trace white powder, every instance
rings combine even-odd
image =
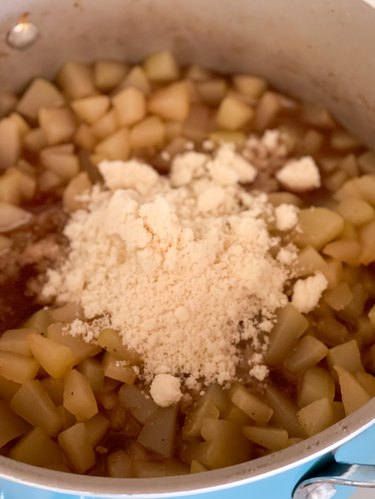
[[[293,191],[306,191],[320,187],[321,183],[319,168],[312,157],[307,156],[299,159],[290,161],[277,172],[276,177],[283,186]]]
[[[236,154],[234,145],[229,143],[224,143],[217,151],[214,159],[208,162],[207,168],[213,180],[222,185],[236,184],[237,182],[244,183],[250,183],[254,181],[257,174],[256,168],[237,153]]]
[[[78,319],[73,320],[71,323],[63,328],[63,333],[67,333],[74,337],[80,336],[87,342],[92,342],[98,335],[102,329],[109,327],[110,323],[109,318],[104,316],[99,318],[95,319],[89,323]]]
[[[298,279],[294,285],[291,304],[302,313],[307,313],[313,310],[318,304],[322,294],[328,286],[328,282],[325,276],[321,273],[316,273],[315,275],[304,279]]]
[[[167,407],[180,401],[182,394],[180,387],[180,379],[169,374],[157,374],[154,378],[150,386],[150,394],[152,398],[156,404],[162,407]]]
[[[285,231],[290,230],[296,226],[298,222],[298,209],[296,206],[289,204],[281,204],[275,208],[276,228],[281,231]]]
[[[79,302],[88,322],[107,316],[111,326],[119,331],[125,345],[139,353],[143,360],[140,377],[150,383],[156,374],[165,373],[179,378],[190,388],[215,382],[222,384],[235,378],[237,364],[241,354],[238,343],[246,339],[255,351],[264,352],[276,310],[288,302],[284,289],[290,275],[286,264],[272,256],[275,246],[283,247],[279,238],[269,235],[267,217],[274,218],[274,208],[268,203],[266,195],[250,194],[239,185],[254,178],[253,166],[236,154],[233,147],[224,145],[217,150],[213,157],[191,151],[174,158],[170,178],[160,176],[150,166],[134,160],[125,162],[102,162],[99,166],[107,187],[94,186],[88,199],[88,208],[73,212],[64,232],[70,243],[69,254],[59,269],[49,271],[44,293],[46,297],[56,297],[57,303]],[[72,331],[92,340],[98,335],[98,328],[80,334],[83,325],[75,324]],[[254,370],[254,376],[262,376],[258,370]]]
[[[294,245],[289,245],[285,247],[282,247],[279,251],[277,255],[277,260],[284,265],[289,266],[290,266],[295,262],[297,258],[297,254],[296,249]]]
[[[215,148],[215,142],[209,139],[205,139],[202,144],[202,148],[206,151],[213,151]]]
[[[111,190],[122,189],[133,189],[137,191],[141,194],[147,194],[158,181],[158,175],[156,171],[134,160],[126,161],[126,168],[122,161],[104,161],[99,164],[99,169],[105,180],[107,185]]]
[[[265,380],[269,373],[269,368],[263,364],[264,358],[262,353],[253,353],[248,362],[250,367],[249,371],[249,375],[261,382]]]
[[[276,149],[279,145],[280,141],[280,135],[279,131],[275,129],[276,130],[266,130],[263,135],[261,141],[262,143],[267,149],[272,150]]]
[[[266,377],[267,377],[269,373],[269,368],[265,365],[256,365],[249,370],[249,375],[255,378],[259,381],[264,381]]]

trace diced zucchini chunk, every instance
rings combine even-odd
[[[99,95],[75,100],[70,104],[74,112],[79,119],[89,125],[96,123],[99,119],[105,115],[109,108],[110,104],[110,100],[108,96],[103,95]]]
[[[0,337],[0,351],[4,351],[16,353],[22,355],[31,356],[31,351],[28,345],[27,338],[28,334],[35,333],[35,330],[31,328],[22,328],[20,329],[13,329],[5,331]]]
[[[21,150],[21,138],[18,127],[14,120],[10,118],[5,118],[0,121],[0,171],[6,168],[11,167],[15,165],[19,157]]]
[[[39,334],[35,333],[30,333],[27,338],[28,344],[33,356],[44,369],[54,378],[61,378],[72,368],[74,359],[72,351],[68,347],[48,338],[46,338]]]
[[[186,85],[182,82],[175,83],[154,92],[148,101],[148,111],[161,117],[162,119],[174,121],[184,121],[187,117],[189,113],[190,102],[189,101],[189,96]]]
[[[39,123],[48,144],[53,145],[70,141],[75,133],[77,126],[75,118],[71,110],[67,108],[42,108],[39,112]]]
[[[152,399],[141,391],[139,387],[132,385],[125,385],[120,388],[118,396],[119,396],[119,401],[122,406],[129,410],[134,417],[138,421],[143,424],[155,413],[158,407]]]
[[[63,379],[55,379],[52,377],[47,377],[41,380],[40,380],[44,388],[50,397],[53,402],[56,406],[60,406],[63,402],[63,398],[64,384]]]
[[[130,458],[127,453],[123,450],[118,450],[108,455],[107,460],[107,468],[109,476],[115,478],[128,478],[133,476],[132,462]]]
[[[359,259],[361,264],[368,265],[375,261],[375,219],[374,219],[361,227],[359,231],[359,239],[361,250]]]
[[[273,413],[273,411],[270,406],[248,391],[244,386],[239,384],[235,384],[230,390],[229,395],[230,400],[238,407],[254,420],[257,424],[266,424],[270,419]]]
[[[334,366],[338,376],[341,394],[342,401],[345,411],[345,415],[349,415],[358,409],[363,405],[369,401],[371,397],[367,391],[362,385],[355,377],[355,376],[342,367]]]
[[[352,292],[348,283],[342,280],[336,287],[327,291],[324,296],[324,301],[333,309],[337,311],[342,310],[349,304],[353,297]]]
[[[363,200],[354,198],[349,198],[340,202],[336,209],[339,214],[343,217],[343,219],[351,223],[356,226],[358,226],[368,222],[375,217],[375,213],[374,208],[367,202]]]
[[[34,428],[18,442],[13,446],[9,453],[9,455],[12,459],[36,466],[47,467],[58,464],[63,463],[63,457],[62,452],[58,444],[41,428]]]
[[[146,95],[150,94],[151,88],[150,83],[143,68],[140,66],[134,66],[129,72],[125,79],[120,83],[118,90],[125,88],[136,88],[142,91]]]
[[[145,148],[159,146],[163,144],[165,138],[166,132],[166,128],[164,124],[161,119],[156,116],[151,116],[146,118],[142,121],[134,126],[131,130],[129,139],[131,147],[135,149]]]
[[[263,79],[258,77],[247,75],[237,75],[232,78],[233,84],[237,91],[247,97],[251,98],[255,100],[259,99],[262,94],[264,93],[267,88],[267,82]]]
[[[323,253],[345,263],[352,265],[358,265],[361,251],[361,246],[355,239],[351,238],[345,238],[332,242],[326,245],[323,249]]]
[[[126,365],[126,361],[119,360],[114,356],[107,351],[104,356],[103,363],[104,373],[106,377],[114,379],[130,385],[134,384],[136,378],[136,374],[133,368]]]
[[[291,437],[306,437],[306,435],[298,421],[296,414],[298,410],[297,403],[275,387],[269,385],[265,387],[265,399],[268,404],[273,410],[273,414],[270,423],[275,426],[285,428]]]
[[[20,384],[7,379],[2,376],[0,376],[0,398],[8,402],[12,399],[14,395],[20,387]]]
[[[68,332],[64,332],[65,325],[62,323],[53,323],[48,326],[47,333],[47,338],[48,338],[68,347],[72,351],[74,358],[73,364],[75,365],[79,363],[86,358],[92,357],[93,356],[100,352],[101,348],[97,345],[88,343],[79,337],[75,337],[71,336]]]
[[[297,232],[295,238],[295,242],[302,247],[310,245],[318,250],[337,237],[342,231],[344,227],[344,222],[340,215],[326,208],[320,207],[313,207],[305,209],[299,211],[299,220],[298,224],[300,228],[300,232]]]
[[[198,82],[196,86],[198,94],[203,103],[209,106],[215,106],[219,105],[224,98],[227,92],[228,85],[225,79],[221,78],[213,78],[206,81]]]
[[[3,233],[9,232],[29,223],[31,221],[32,217],[31,213],[23,209],[8,203],[2,202],[0,200],[0,234]]]
[[[151,55],[146,58],[143,65],[146,75],[151,81],[160,82],[167,82],[172,81],[178,79],[179,75],[179,71],[178,66],[172,54],[167,51],[163,51]]]
[[[354,375],[359,382],[365,389],[371,397],[375,397],[375,378],[374,376],[370,374],[365,372],[360,371]]]
[[[33,314],[24,324],[24,327],[37,330],[42,334],[46,334],[48,326],[53,322],[52,317],[50,313],[47,309],[41,309]]]
[[[360,371],[365,371],[362,363],[360,351],[357,343],[354,339],[347,342],[329,349],[327,356],[327,360],[330,367],[332,369],[336,367],[341,367],[349,372],[354,374]]]
[[[192,460],[191,462],[190,469],[190,473],[196,473],[200,472],[207,471],[207,468],[200,463],[200,462],[196,460]]]
[[[53,402],[41,382],[37,380],[28,380],[21,386],[12,399],[10,403],[11,409],[17,414],[34,426],[39,427],[46,431],[48,435],[53,436],[57,434],[61,428],[61,419]]]
[[[201,400],[199,400],[197,404],[186,418],[185,423],[182,429],[182,437],[186,440],[200,436],[202,424],[205,418],[214,418],[218,419],[220,415],[220,411],[212,401],[204,396]]]
[[[102,60],[95,63],[94,68],[94,79],[96,88],[101,91],[105,92],[110,91],[120,84],[125,77],[128,70],[128,67],[123,63],[119,61],[106,60]]]
[[[307,435],[311,436],[316,434],[332,425],[338,421],[337,415],[333,402],[327,398],[321,398],[300,409],[297,414],[297,417],[302,427],[305,431]]]
[[[131,350],[125,345],[123,343],[119,332],[113,329],[109,328],[104,328],[99,334],[97,341],[99,345],[120,360],[128,361],[130,365],[139,363],[141,358],[135,351]]]
[[[96,94],[95,93],[94,77],[92,68],[88,65],[76,62],[66,62],[59,71],[57,78],[57,82],[70,99],[77,99]]]
[[[89,358],[84,360],[77,366],[77,370],[82,373],[89,382],[92,388],[94,393],[99,392],[103,386],[104,378],[104,369],[101,362],[96,359]]]
[[[23,94],[16,107],[17,111],[30,119],[35,120],[37,119],[39,111],[42,107],[58,107],[64,105],[65,101],[63,96],[56,86],[49,81],[41,78],[36,78],[31,83]]]
[[[285,429],[269,426],[245,426],[242,430],[243,434],[251,441],[256,444],[266,448],[270,450],[280,450],[288,446],[288,433]]]
[[[78,423],[73,426],[61,432],[58,436],[58,441],[74,471],[78,473],[84,473],[94,466],[96,461],[93,447],[87,429],[83,423]]]
[[[39,364],[32,358],[28,355],[23,355],[11,352],[0,351],[0,375],[7,379],[16,383],[22,383],[35,377],[39,368]]]
[[[1,423],[0,428],[0,448],[10,442],[14,439],[22,435],[28,431],[30,427],[29,427],[28,423],[18,416],[11,410],[6,402],[0,399],[0,419]]]
[[[146,114],[146,100],[143,92],[135,88],[128,88],[123,90],[112,98],[113,105],[118,122],[121,126],[131,126],[145,118]]]
[[[109,427],[109,420],[103,413],[98,413],[92,417],[84,422],[90,439],[92,443],[93,447],[96,447],[105,435]]]
[[[137,441],[147,449],[165,457],[172,457],[174,450],[178,407],[175,405],[165,408],[158,408],[146,421],[141,431],[138,436]]]
[[[228,95],[228,96],[224,98],[219,107],[216,120],[218,126],[226,130],[234,131],[243,128],[246,124],[250,122],[254,115],[254,112],[252,108],[244,102],[233,96]]]
[[[335,383],[333,378],[327,370],[320,367],[311,367],[304,372],[298,382],[297,396],[297,400],[300,407],[306,406],[313,402],[322,398],[326,398],[333,401],[335,394]]]
[[[100,142],[95,146],[95,153],[103,154],[106,159],[111,160],[120,160],[124,161],[128,159],[130,151],[129,144],[129,134],[127,128],[122,128],[110,135]]]
[[[113,109],[111,109],[101,118],[94,124],[92,125],[90,129],[95,139],[102,140],[107,137],[113,134],[118,129],[118,125],[115,113]]]
[[[327,355],[328,349],[323,343],[314,337],[309,335],[306,335],[299,340],[293,349],[285,359],[284,361],[284,365],[290,372],[295,373],[304,369],[306,369],[315,365],[319,362]]]
[[[214,420],[216,428],[215,434],[215,438],[197,444],[192,453],[191,460],[196,460],[209,469],[215,469],[240,463],[252,458],[253,446],[243,435],[240,430],[232,424],[224,420]]]
[[[83,421],[91,418],[98,412],[98,408],[95,397],[89,382],[79,371],[72,369],[66,376],[64,382],[64,390],[63,401],[64,407],[74,415],[78,421]]]
[[[265,358],[266,363],[272,366],[281,363],[295,343],[308,327],[308,322],[306,318],[290,304],[289,304],[277,312],[277,321],[276,325],[271,332],[268,349]]]

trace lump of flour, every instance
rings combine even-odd
[[[161,374],[179,378],[189,388],[199,381],[206,385],[212,382],[224,383],[235,378],[241,340],[246,340],[258,357],[261,365],[269,331],[275,319],[275,311],[288,302],[284,289],[290,274],[282,259],[272,256],[283,246],[280,240],[269,233],[267,219],[274,220],[274,210],[264,194],[251,194],[242,187],[241,182],[252,182],[256,176],[255,168],[236,153],[233,147],[227,144],[222,146],[212,155],[189,151],[173,159],[170,177],[161,177],[151,166],[135,160],[124,162],[103,162],[98,166],[105,182],[105,187],[95,186],[87,196],[87,208],[74,212],[64,230],[70,244],[68,255],[59,268],[50,271],[43,295],[59,302],[79,302],[88,321],[104,317],[109,325],[120,332],[124,344],[140,353],[143,360],[140,376],[148,383]],[[252,365],[253,374],[264,380],[265,370]],[[289,255],[296,250],[284,249]]]

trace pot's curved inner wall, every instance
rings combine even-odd
[[[192,61],[224,71],[252,72],[266,77],[282,90],[313,100],[319,101],[330,108],[339,119],[375,147],[375,55],[375,10],[369,4],[359,0],[305,0],[269,0],[261,2],[257,0],[136,0],[52,0],[2,0],[0,7],[1,20],[0,25],[0,89],[13,89],[24,85],[32,76],[41,74],[52,75],[61,62],[68,59],[88,60],[100,57],[136,60],[151,52],[168,47],[184,62]],[[7,32],[23,12],[29,12],[31,20],[40,28],[41,37],[33,47],[25,51],[17,51],[8,47],[5,41]]]

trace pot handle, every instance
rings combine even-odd
[[[297,484],[293,494],[293,499],[331,499],[336,493],[336,486],[347,486],[358,487],[366,489],[375,489],[375,465],[364,465],[339,463],[335,461],[322,471],[322,474],[305,478]]]

